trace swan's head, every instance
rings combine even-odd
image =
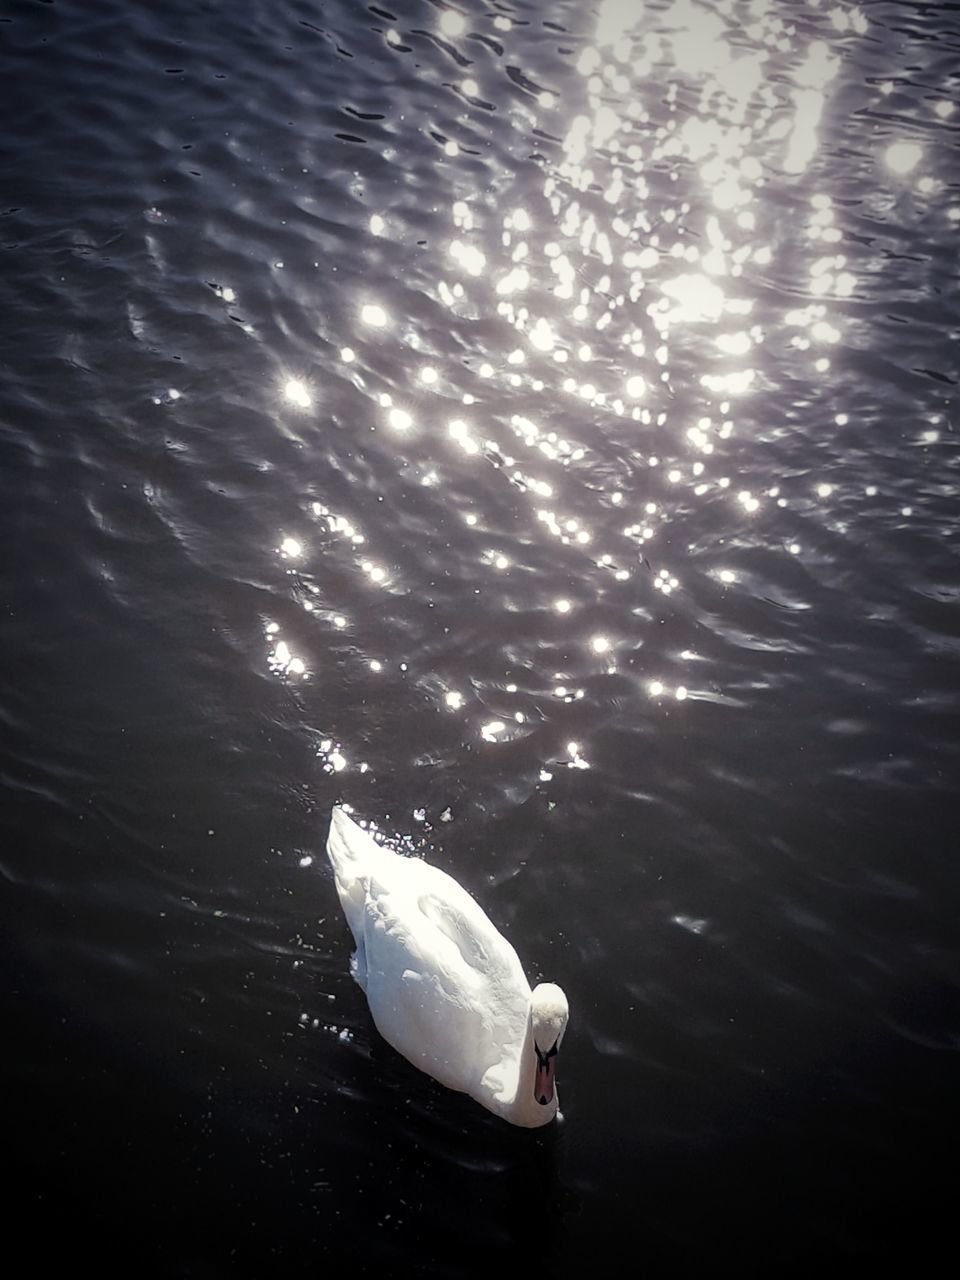
[[[553,983],[542,983],[535,987],[531,993],[530,1014],[537,1063],[535,1075],[534,1092],[537,1102],[545,1106],[553,1099],[557,1056],[568,1021],[569,1012],[567,1000],[562,990]]]

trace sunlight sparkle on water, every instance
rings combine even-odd
[[[460,446],[467,454],[475,454],[479,452],[479,445],[470,433],[470,429],[467,423],[459,418],[448,422],[448,433]]]
[[[268,656],[268,665],[275,674],[302,676],[306,676],[306,666],[302,659],[293,655],[285,641],[279,640]]]
[[[364,323],[374,327],[385,327],[388,323],[388,317],[384,308],[377,304],[368,303],[363,305],[361,312],[361,319]]]
[[[361,564],[361,568],[374,582],[379,584],[385,582],[387,578],[386,570],[382,567],[370,561],[365,560]]]
[[[467,26],[466,18],[460,13],[452,9],[447,9],[440,16],[439,25],[441,32],[448,37],[455,37],[463,34]]]
[[[486,257],[477,247],[466,244],[459,239],[451,242],[449,249],[450,254],[459,265],[471,275],[478,276],[483,272],[486,265]]]
[[[888,168],[896,174],[906,174],[912,171],[919,162],[922,156],[922,150],[920,146],[914,143],[904,142],[899,142],[889,145],[884,154],[884,159]]]
[[[550,324],[543,317],[539,317],[529,332],[528,336],[531,343],[536,349],[542,352],[549,352],[554,349],[556,342],[556,336]]]
[[[318,757],[325,759],[324,768],[326,772],[340,772],[346,767],[347,761],[339,745],[334,743],[331,738],[322,740],[316,753]]]
[[[606,589],[634,574],[664,598],[681,590],[680,577],[656,566],[645,578],[644,554],[660,539],[669,555],[679,554],[675,517],[687,504],[717,496],[719,517],[730,525],[717,543],[719,565],[751,564],[739,552],[772,534],[763,516],[787,504],[751,460],[748,441],[757,437],[753,398],[766,352],[802,353],[798,362],[812,379],[844,339],[863,259],[846,239],[851,213],[825,192],[802,193],[786,261],[770,186],[783,172],[802,174],[814,161],[834,108],[832,86],[853,35],[863,34],[865,20],[852,6],[813,0],[817,21],[803,27],[769,0],[666,0],[653,10],[630,0],[601,0],[593,40],[578,42],[576,106],[544,89],[522,101],[530,122],[560,138],[539,190],[505,193],[502,206],[464,179],[436,251],[433,297],[460,334],[478,316],[485,331],[459,369],[444,364],[424,332],[403,316],[407,380],[384,380],[368,392],[386,423],[406,438],[390,437],[401,463],[435,497],[472,466],[485,485],[509,488],[510,506],[527,526],[508,544],[497,501],[487,504],[480,488],[452,508],[470,531],[485,534],[472,548],[476,595],[485,594],[497,572],[526,570],[525,546],[555,539],[559,572],[552,582],[578,590],[576,601],[548,593],[543,601],[550,615],[577,613],[577,634],[564,637],[596,673],[621,649],[613,615],[599,612]],[[464,70],[447,87],[463,95],[435,138],[446,157],[466,161],[488,64],[466,61],[474,16],[436,5],[435,30]],[[674,703],[704,696],[670,680],[667,660],[653,656],[652,631],[638,641],[666,679],[643,678],[639,695]],[[474,722],[469,731],[489,743],[506,742],[526,723],[523,711],[490,702],[489,691],[479,704],[505,718]],[[877,165],[903,175],[921,163],[921,147],[911,142],[875,142]],[[799,282],[778,311],[754,283],[789,271]],[[923,123],[932,139],[950,113],[946,87],[932,88]],[[545,680],[546,691],[566,703],[586,694],[570,670]],[[833,490],[810,480],[805,494],[783,487],[797,517]],[[476,402],[472,422],[434,416],[443,384],[452,406]],[[610,456],[602,422],[623,433],[622,469],[598,470]],[[359,307],[361,322],[376,331],[397,323],[372,300]],[[349,375],[366,391],[367,363],[383,333],[364,333],[363,365]],[[323,512],[327,527],[309,555],[327,546],[326,533],[352,538],[348,522]],[[737,584],[748,571],[716,565],[706,569],[715,586]],[[465,694],[443,687],[435,694],[437,709],[462,712]],[[673,69],[662,101],[648,92],[656,67]],[[296,674],[296,660],[276,635],[276,669]],[[387,584],[387,570],[369,559],[359,563],[366,582]],[[578,742],[568,743],[559,765],[587,769]],[[773,534],[780,554],[800,555],[800,545]],[[388,225],[379,213],[368,217],[371,235],[385,235]],[[509,17],[484,18],[488,31],[512,29]],[[304,548],[291,538],[280,549],[297,560]],[[331,617],[317,600],[314,621]],[[690,370],[683,363],[694,349],[700,355]],[[439,162],[454,177],[461,164]],[[402,456],[412,436],[417,456]]]
[[[306,386],[301,380],[291,379],[286,382],[284,390],[287,400],[296,406],[305,409],[312,406],[312,398]]]

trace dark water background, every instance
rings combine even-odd
[[[33,1262],[192,1278],[324,1273],[474,1275],[521,1262],[541,1274],[580,1271],[623,1246],[636,1269],[928,1258],[952,1234],[960,1000],[957,942],[958,546],[958,16],[955,6],[794,4],[472,3],[384,3],[8,0],[0,8],[0,533],[2,537],[2,992],[8,1247],[20,1233]],[[573,1010],[559,1077],[563,1122],[535,1134],[514,1130],[418,1074],[379,1041],[347,969],[349,943],[322,855],[328,812],[338,798],[458,876],[515,943],[531,977],[562,982]]]

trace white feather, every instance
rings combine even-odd
[[[548,1123],[557,1111],[555,1090],[544,1105],[533,1096],[537,1061],[534,1045],[537,1031],[541,1039],[546,1028],[558,1046],[567,1022],[567,1003],[559,988],[546,983],[532,993],[516,952],[466,890],[439,868],[381,847],[339,807],[333,809],[327,847],[340,900],[357,947],[352,968],[357,982],[365,990],[373,1019],[382,1036],[412,1063],[448,1087],[469,1094],[488,1109],[514,1123],[531,1127]]]

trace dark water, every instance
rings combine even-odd
[[[628,1244],[636,1268],[931,1257],[951,1226],[960,1014],[955,788],[958,735],[958,48],[957,8],[887,3],[537,4],[164,3],[8,1],[0,9],[0,505],[4,548],[2,930],[7,1218],[35,1261],[190,1278],[322,1273],[332,1263],[364,1274],[460,1276],[521,1264],[560,1275]],[[348,969],[349,943],[322,855],[328,812],[338,798],[458,876],[515,943],[531,975],[562,982],[573,1010],[559,1078],[564,1121],[536,1134],[515,1131],[412,1070],[378,1039]]]

